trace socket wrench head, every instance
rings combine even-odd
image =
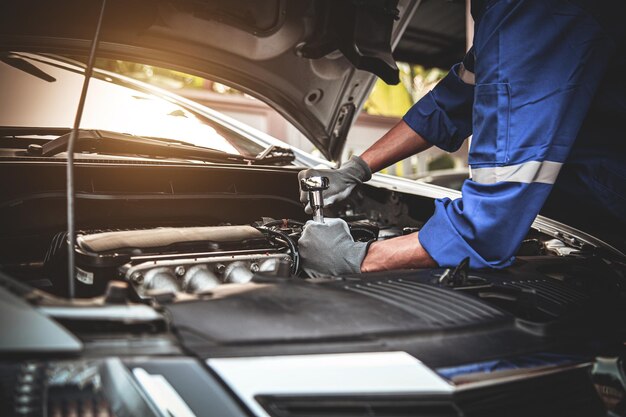
[[[322,192],[329,188],[329,181],[328,177],[318,176],[310,176],[312,177],[307,177],[301,180],[300,184],[301,190],[309,193],[309,203],[313,211],[313,217],[314,221],[324,223],[323,210],[324,205]]]
[[[322,191],[328,189],[329,185],[329,181],[328,177],[320,176],[311,176],[302,179],[300,183],[301,189],[308,192],[317,191]]]

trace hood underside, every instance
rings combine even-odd
[[[377,75],[389,83],[398,83],[398,73],[391,54],[420,0],[386,0],[378,2],[315,0],[269,0],[261,2],[252,0],[107,0],[97,56],[138,62],[175,69],[223,82],[261,99],[276,109],[307,136],[328,159],[336,159],[340,156],[354,115],[364,102]],[[78,56],[88,54],[101,8],[101,1],[67,0],[54,1],[27,0],[19,2],[3,2],[0,6],[0,50],[45,52]]]

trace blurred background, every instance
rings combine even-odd
[[[398,61],[401,81],[398,85],[390,86],[379,80],[375,84],[361,112],[357,117],[348,137],[342,160],[346,160],[353,154],[360,154],[397,123],[410,107],[432,89],[447,73],[453,64],[462,60],[473,32],[473,24],[465,1],[433,0],[424,0],[393,54]],[[262,102],[230,87],[216,82],[176,71],[121,61],[101,60],[96,66],[162,87],[212,108],[301,149],[319,155],[319,153],[305,137],[279,114]],[[458,189],[467,174],[467,142],[460,150],[451,154],[434,148],[400,162],[382,171],[387,174],[436,183]]]

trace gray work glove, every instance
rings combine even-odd
[[[361,272],[361,264],[367,253],[369,242],[355,242],[350,233],[348,225],[344,220],[337,218],[325,218],[323,223],[308,221],[304,227],[303,232],[298,243],[303,268],[310,276],[352,274]]]
[[[329,205],[342,200],[349,196],[349,195],[356,185],[368,181],[372,175],[371,171],[367,163],[357,156],[353,156],[338,169],[309,169],[301,171],[298,175],[298,181],[309,176],[324,176],[329,178],[329,188],[323,192],[323,197],[325,205]],[[305,212],[309,214],[313,212],[308,200],[309,199],[308,192],[300,191],[300,200],[304,206],[306,203]]]

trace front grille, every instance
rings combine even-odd
[[[354,292],[383,301],[412,314],[433,326],[459,327],[485,323],[506,319],[507,315],[501,311],[469,296],[450,290],[436,287],[403,279],[388,279],[364,283],[348,284],[345,289]]]

